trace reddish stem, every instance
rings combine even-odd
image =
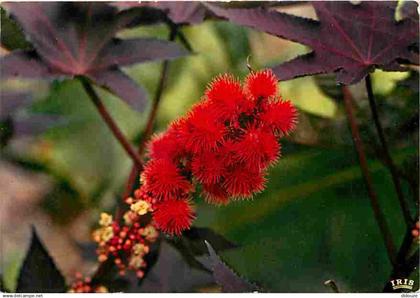
[[[146,148],[146,144],[153,132],[153,127],[157,114],[158,109],[167,78],[169,67],[169,60],[165,60],[163,63],[158,84],[154,98],[150,114],[149,115],[144,132],[142,134],[142,139],[138,146],[137,153],[140,157],[143,155]],[[140,172],[142,171],[143,167],[138,167],[135,163],[131,169],[122,197],[123,201],[132,194],[137,179]],[[168,41],[173,41],[177,34],[177,28],[173,26],[170,30]],[[116,213],[116,219],[118,220],[121,218],[123,210],[122,210],[121,201],[117,208]]]
[[[163,63],[160,75],[159,81],[153,101],[153,104],[146,125],[145,129],[142,135],[142,140],[139,145],[137,151],[138,155],[142,156],[145,150],[147,142],[152,134],[153,130],[153,126],[156,118],[158,109],[167,78],[168,71],[169,67],[169,61],[165,60]],[[126,186],[125,190],[123,194],[123,199],[127,197],[132,193],[138,174],[142,169],[137,167],[133,164]],[[176,35],[177,29],[172,27],[169,37],[169,41],[173,41]]]
[[[137,167],[142,168],[142,162],[140,156],[136,152],[124,135],[112,117],[107,110],[105,106],[87,79],[81,77],[80,80],[86,92],[89,96],[92,102],[101,116],[104,121],[115,137],[136,165]]]
[[[163,63],[162,69],[160,77],[155,96],[153,101],[153,105],[149,116],[143,136],[142,140],[139,145],[136,155],[139,157],[140,163],[135,162],[131,170],[126,186],[125,190],[123,194],[123,200],[119,200],[115,213],[115,219],[118,223],[121,219],[123,212],[122,204],[127,197],[132,193],[138,174],[143,168],[143,164],[140,159],[145,149],[147,141],[152,133],[153,129],[153,125],[157,114],[158,107],[160,102],[167,76],[169,65],[169,61],[165,60]],[[97,281],[103,275],[108,271],[112,269],[113,263],[111,258],[99,265],[94,275],[93,276],[93,280]],[[176,36],[178,31],[176,26],[172,26],[170,30],[169,38],[170,42],[174,40]]]
[[[395,262],[395,246],[385,217],[381,209],[377,195],[374,189],[372,180],[368,169],[368,165],[363,143],[360,136],[359,128],[353,113],[352,100],[352,96],[347,86],[343,86],[342,90],[345,107],[348,120],[354,144],[358,157],[361,170],[367,189],[374,215],[381,232],[387,251],[389,259],[394,266]]]
[[[382,126],[380,122],[376,104],[373,93],[370,75],[367,75],[365,81],[370,107],[370,108],[378,136],[381,143],[381,148],[384,160],[390,172],[392,179],[397,195],[404,218],[407,226],[411,226],[412,220],[408,205],[404,197],[403,192],[398,174],[397,168],[389,152],[388,146]]]

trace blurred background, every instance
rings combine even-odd
[[[391,271],[385,248],[372,212],[353,146],[339,89],[333,76],[324,75],[297,79],[278,83],[282,97],[291,100],[299,110],[299,123],[295,132],[282,142],[282,158],[271,171],[266,189],[252,200],[232,203],[224,208],[206,204],[198,197],[196,227],[208,227],[240,246],[221,253],[224,260],[243,276],[274,292],[328,292],[322,282],[333,278],[343,292],[368,292],[381,290]],[[101,211],[112,211],[122,191],[131,167],[131,162],[100,118],[78,81],[66,79],[52,82],[21,80],[8,80],[1,83],[1,93],[16,93],[34,98],[33,103],[18,113],[20,119],[45,114],[61,119],[55,125],[39,134],[5,135],[7,123],[2,123],[2,154],[0,164],[1,273],[7,288],[14,289],[18,272],[30,240],[30,224],[35,226],[58,266],[70,281],[74,272],[92,273],[96,265],[90,234]],[[222,21],[206,21],[201,24],[183,27],[183,31],[194,51],[192,55],[171,62],[168,79],[154,128],[155,132],[163,131],[171,121],[184,114],[202,95],[207,84],[218,74],[228,72],[242,78],[248,73],[246,62],[248,54],[253,68],[258,69],[285,61],[309,50],[303,46]],[[415,71],[397,73],[377,71],[373,74],[374,92],[378,101],[380,117],[385,129],[393,157],[406,178],[403,182],[405,194],[411,200],[418,185],[418,76]],[[369,157],[369,167],[379,199],[397,244],[401,242],[405,230],[401,213],[389,173],[377,155],[378,142],[371,117],[363,83],[351,87],[363,138]],[[142,113],[134,112],[120,100],[104,90],[96,89],[126,135],[135,143],[140,140],[149,109]],[[125,68],[127,74],[146,88],[151,99],[158,83],[162,62],[156,62]],[[184,278],[158,287],[154,291],[210,291],[205,274],[187,283],[189,266],[185,264]],[[168,28],[162,24],[121,31],[120,37],[148,36],[167,39]],[[281,9],[300,16],[315,17],[314,11],[308,4]],[[161,258],[174,259],[178,252],[173,249]],[[3,56],[8,50],[2,49]]]

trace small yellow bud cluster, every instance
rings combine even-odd
[[[139,217],[142,216],[146,215],[148,213],[153,211],[150,203],[144,200],[138,200],[138,201],[131,197],[130,197],[125,200],[125,201],[129,206],[130,204],[130,210],[126,212],[123,216],[124,221],[126,225],[131,225],[139,220]]]
[[[150,225],[148,225],[142,229],[139,230],[140,234],[147,240],[151,242],[154,242],[157,238],[159,235],[159,233],[154,226],[149,224]]]
[[[139,255],[143,256],[143,255],[148,253],[149,251],[149,247],[141,243],[134,245],[133,248],[133,252],[135,255]]]
[[[112,216],[106,213],[101,213],[99,221],[100,227],[93,233],[94,239],[98,244],[97,252],[99,262],[103,262],[111,258],[118,269],[120,275],[124,275],[127,269],[135,271],[138,278],[144,277],[144,269],[147,265],[145,257],[150,251],[150,244],[154,242],[158,238],[159,234],[157,230],[150,221],[151,217],[149,215],[153,210],[153,200],[150,199],[145,192],[138,190],[134,193],[134,197],[129,197],[124,200],[129,205],[129,209],[123,215],[123,222],[113,220]]]
[[[109,241],[114,235],[112,225],[111,227],[112,221],[112,215],[110,215],[106,213],[101,213],[99,223],[101,227],[93,232],[93,238],[95,242],[102,243]]]
[[[130,209],[135,212],[139,215],[144,215],[151,210],[150,206],[151,207],[149,203],[143,200],[140,200],[130,206]]]
[[[99,225],[102,226],[108,226],[112,224],[113,219],[112,215],[108,214],[109,213],[102,212],[100,215]]]

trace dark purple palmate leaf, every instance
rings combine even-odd
[[[117,32],[133,21],[136,15],[119,12],[115,8],[104,3],[48,2],[25,2],[21,3],[8,3],[2,4],[6,9],[19,23],[36,50],[36,55],[25,52],[11,53],[1,59],[3,78],[14,76],[47,78],[66,75],[71,77],[81,75],[87,76],[93,79],[99,78],[99,84],[118,95],[129,104],[138,110],[143,108],[145,101],[145,92],[119,70],[119,67],[148,61],[176,58],[187,54],[187,51],[175,43],[143,38],[124,40],[118,40],[113,37]],[[112,81],[111,77],[118,78],[118,84]]]
[[[15,117],[13,120],[13,133],[15,137],[20,137],[40,134],[51,128],[60,126],[64,125],[69,122],[62,117],[58,115],[36,114],[32,114],[27,117]]]
[[[27,252],[19,273],[16,291],[18,293],[60,293],[65,292],[67,288],[64,277],[56,266],[54,261],[49,254],[46,248],[39,238],[34,227],[32,227],[32,236],[30,246]]]
[[[25,93],[5,92],[1,92],[0,95],[0,121],[12,116],[18,109],[29,104],[31,100],[31,96],[29,94]]]
[[[122,10],[130,9],[136,7],[147,7],[154,8],[165,13],[166,19],[155,15],[154,22],[161,22],[168,19],[173,23],[179,25],[195,25],[202,22],[207,18],[215,15],[201,3],[197,1],[144,1],[140,2],[128,1],[122,1],[118,2],[113,2],[112,5]],[[234,1],[232,2],[213,2],[223,5],[223,7],[266,7],[297,5],[297,1]],[[298,3],[305,3],[302,1]]]
[[[319,21],[312,20],[262,8],[246,9],[224,9],[214,5],[206,4],[206,6],[218,16],[238,24],[248,26],[282,38],[304,44],[312,48],[312,52],[274,67],[273,70],[280,80],[286,80],[313,74],[334,72],[338,82],[345,84],[352,84],[359,81],[375,68],[392,71],[404,70],[400,63],[419,64],[418,48],[416,44],[419,38],[419,25],[417,11],[415,17],[411,16],[397,22],[395,18],[395,9],[398,1],[363,1],[359,4],[337,1],[320,1],[312,2]]]
[[[414,22],[418,22],[418,16],[417,9],[418,3],[415,1],[404,1],[401,6],[400,10],[401,16],[403,19],[406,18],[411,18]]]
[[[53,78],[61,74],[53,70],[46,65],[39,57],[36,52],[32,51],[28,51],[16,50],[4,57],[0,58],[1,66],[0,73],[2,79],[6,79],[12,77],[21,77],[33,79],[42,78]]]
[[[116,7],[123,10],[135,7],[149,7],[157,9],[163,11],[169,20],[174,23],[180,25],[189,25],[198,24],[204,21],[206,15],[207,9],[200,2],[194,1],[180,1],[176,2],[172,1],[162,1],[154,2],[150,1],[142,2],[124,1],[111,3]]]
[[[44,114],[24,113],[18,113],[23,109],[29,106],[33,100],[31,94],[25,93],[2,91],[0,94],[0,122],[4,122],[10,120],[12,121],[13,133],[13,137],[21,137],[31,135],[39,134],[53,127],[63,125],[67,123],[66,119],[59,115]]]
[[[231,293],[241,293],[258,291],[259,290],[257,286],[247,281],[240,277],[234,272],[222,261],[208,241],[204,241],[207,247],[209,254],[209,262],[202,261],[203,265],[211,269],[214,279],[217,284],[222,287],[222,292]]]
[[[141,282],[140,287],[136,289],[132,289],[133,292],[162,293],[174,293],[190,292],[197,288],[214,284],[213,279],[210,273],[202,271],[190,266],[179,252],[171,245],[165,241],[162,241],[159,250],[158,258],[154,266],[150,270],[146,277]]]
[[[166,1],[164,2],[146,2],[145,4],[162,10],[166,12],[168,17],[176,24],[187,24],[191,25],[194,24],[198,24],[202,22],[206,16],[207,9],[199,2],[190,1],[180,2]]]

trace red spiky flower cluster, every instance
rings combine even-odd
[[[277,94],[277,79],[270,70],[249,73],[243,85],[231,75],[218,76],[209,86],[202,100],[197,104],[183,117],[173,122],[165,133],[154,136],[148,147],[150,160],[146,165],[141,177],[141,188],[137,191],[152,199],[151,206],[155,226],[164,232],[173,235],[178,235],[184,230],[190,227],[194,218],[194,213],[190,195],[198,184],[207,202],[222,206],[234,199],[250,198],[264,189],[266,169],[277,161],[280,155],[279,139],[292,131],[296,124],[296,110],[290,101],[283,100]],[[143,200],[141,195],[136,197],[135,203]]]

